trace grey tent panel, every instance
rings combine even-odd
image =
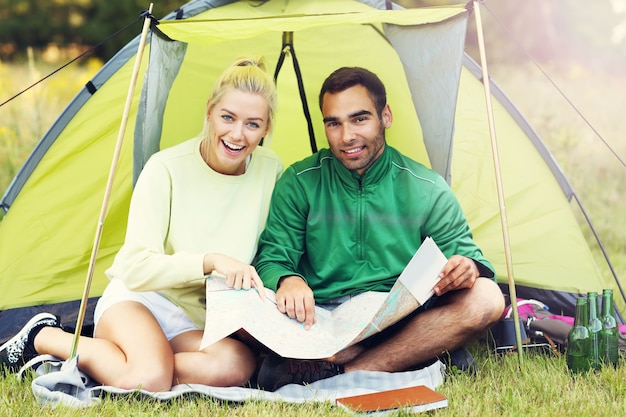
[[[162,132],[163,120],[168,94],[182,64],[187,47],[186,43],[175,41],[166,41],[157,36],[151,40],[150,59],[151,63],[147,69],[139,103],[135,125],[133,153],[133,185],[135,184],[145,164],[151,155],[158,151]]]
[[[461,63],[464,53],[464,42],[467,19],[458,18],[436,25],[427,25],[418,29],[409,27],[399,27],[385,24],[385,34],[396,50],[403,64],[405,73],[411,89],[412,99],[421,125],[423,138],[432,168],[451,183],[451,163],[455,115],[461,71]],[[415,29],[420,31],[419,42],[416,42]],[[431,71],[423,71],[426,66]],[[431,69],[437,68],[436,72]]]

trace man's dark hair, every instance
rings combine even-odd
[[[366,69],[359,67],[341,67],[328,76],[322,85],[319,96],[319,105],[321,110],[324,94],[327,93],[335,94],[357,85],[361,85],[366,88],[370,97],[374,103],[376,111],[379,117],[382,117],[382,111],[386,104],[386,90],[382,82],[377,75]]]

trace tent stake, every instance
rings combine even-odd
[[[505,204],[500,167],[499,155],[496,137],[490,88],[490,79],[488,74],[482,24],[481,20],[479,3],[485,0],[474,0],[474,6],[478,43],[480,55],[486,103],[494,165],[500,212],[501,223],[508,279],[509,291],[514,322],[517,349],[520,366],[521,369],[523,362],[523,353],[519,320],[519,313],[517,307],[517,300],[512,263]]]
[[[104,223],[112,188],[114,178],[120,156],[124,135],[130,111],[133,96],[141,64],[142,56],[150,26],[153,4],[151,2],[144,21],[140,40],[128,91],[114,153],[106,186],[96,231],[85,284],[77,319],[72,346],[68,360],[72,359],[76,356],[79,338],[82,330],[89,294],[94,272],[95,264],[100,242]]]

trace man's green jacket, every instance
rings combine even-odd
[[[323,149],[311,156],[290,166],[283,174],[275,188],[265,229],[260,238],[256,269],[267,287],[276,290],[279,278],[290,275],[298,275],[304,278],[313,291],[317,304],[342,296],[368,291],[389,291],[401,272],[427,236],[432,237],[447,258],[457,253],[477,261],[481,277],[494,277],[493,268],[473,241],[472,234],[460,205],[449,186],[440,175],[403,155],[392,147],[386,146],[381,156],[361,175],[347,169],[333,155],[329,149]]]

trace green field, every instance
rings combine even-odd
[[[528,416],[560,417],[565,416],[622,416],[626,407],[626,367],[623,359],[617,369],[604,369],[574,378],[568,373],[564,357],[551,354],[527,353],[521,368],[516,354],[500,356],[484,351],[477,353],[482,345],[476,345],[473,350],[479,365],[479,373],[475,377],[457,374],[448,378],[437,390],[448,398],[449,407],[432,411],[424,415],[466,417]],[[138,400],[132,397],[108,399],[88,409],[77,409],[42,407],[34,401],[28,381],[19,383],[15,377],[0,379],[0,416],[147,416],[168,415],[181,417],[190,416],[295,416],[346,416],[353,415],[342,409],[333,407],[327,403],[292,404],[271,402],[249,402],[238,404],[223,404],[213,399],[202,397],[179,399],[169,402]],[[397,411],[394,416],[407,416],[412,415],[405,411]]]

